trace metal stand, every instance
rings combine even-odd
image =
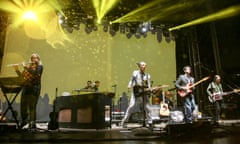
[[[9,110],[10,110],[14,119],[16,124],[17,124],[17,128],[21,127],[19,125],[19,124],[16,114],[14,111],[13,106],[12,108],[12,104],[16,101],[15,100],[19,93],[22,89],[22,87],[18,86],[1,86],[2,91],[5,98],[8,104],[8,107],[3,114],[0,120],[1,121],[2,121],[8,111]],[[14,96],[12,100],[10,100],[7,96],[7,94],[14,94]]]
[[[145,97],[147,96],[147,92],[144,90],[145,88],[143,85],[141,88],[141,93],[140,97],[142,97],[142,101],[143,113],[143,119],[142,126],[137,128],[147,127],[146,124],[146,112],[145,108],[146,102],[147,102]]]

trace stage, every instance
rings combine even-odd
[[[216,143],[220,141],[224,143],[236,143],[240,140],[239,136],[240,132],[240,120],[222,120],[217,124],[210,121],[203,120],[199,120],[192,124],[188,124],[180,123],[170,124],[166,122],[162,122],[154,124],[152,128],[148,127],[142,127],[142,125],[138,123],[128,123],[126,128],[119,127],[117,124],[112,124],[111,128],[107,127],[102,129],[83,129],[65,128],[61,128],[54,130],[48,130],[48,123],[37,123],[37,131],[29,131],[26,125],[25,129],[17,129],[15,123],[1,123],[0,135],[1,143],[64,143],[76,143],[83,142],[90,143],[88,142],[101,143],[105,143],[109,142],[114,143],[143,143],[147,142],[156,143],[163,143],[161,142],[170,143],[182,143],[189,142],[198,144],[203,143]]]

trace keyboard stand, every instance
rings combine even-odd
[[[13,108],[12,105],[15,101],[15,100],[22,89],[22,87],[20,86],[9,85],[7,86],[8,85],[4,86],[2,84],[1,88],[3,93],[3,95],[5,98],[7,102],[8,106],[4,113],[3,114],[0,120],[0,122],[3,121],[4,118],[8,111],[9,110],[10,110],[17,126],[17,128],[20,128],[18,119],[17,118],[16,113],[15,113]],[[6,96],[9,94],[13,94],[13,96],[14,96],[12,100]]]

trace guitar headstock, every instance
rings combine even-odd
[[[203,80],[204,81],[208,80],[209,78],[210,80],[210,76],[206,76],[208,77],[204,77]]]
[[[160,88],[164,88],[169,87],[169,85],[161,85]]]
[[[240,89],[234,89],[233,92],[236,93],[240,92]]]

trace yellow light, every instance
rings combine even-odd
[[[191,26],[204,23],[213,21],[220,20],[226,18],[232,17],[237,15],[240,14],[240,5],[236,5],[238,6],[233,6],[220,11],[206,16],[202,17],[186,23],[181,25],[176,26],[169,29],[169,31],[171,31]]]
[[[97,22],[99,24],[101,24],[101,19],[98,19]]]
[[[25,20],[30,20],[37,21],[38,18],[37,17],[36,13],[30,10],[25,12],[24,12],[22,16],[22,19]]]
[[[93,2],[94,7],[96,12],[97,17],[100,21],[113,7],[114,9],[114,6],[120,1],[118,0],[100,0],[102,1],[96,0],[92,0]]]

